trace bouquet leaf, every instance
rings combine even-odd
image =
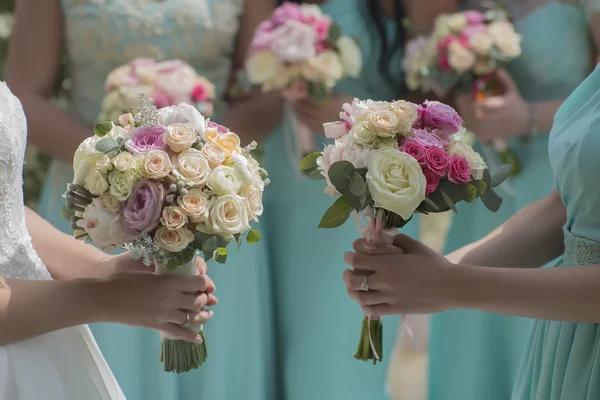
[[[330,26],[327,40],[332,47],[337,47],[337,42],[341,36],[342,34],[340,26],[334,23]]]
[[[107,137],[102,139],[97,143],[95,147],[96,151],[106,154],[114,153],[118,152],[119,148],[120,148],[120,144],[109,137]]]
[[[94,124],[94,134],[99,137],[103,137],[110,133],[112,130],[113,126],[112,122],[108,121],[102,121],[104,122],[99,122]]]
[[[332,206],[326,211],[321,220],[318,227],[321,228],[335,228],[340,226],[344,224],[348,219],[351,213],[354,209],[345,196],[342,196],[336,200]]]
[[[349,189],[350,183],[352,176],[355,171],[355,168],[353,164],[347,161],[338,161],[331,165],[328,172],[329,178],[332,184],[334,185],[338,192],[343,193]]]
[[[455,204],[450,197],[444,190],[440,190],[440,193],[447,206],[454,212],[456,213],[458,212],[456,208]]]
[[[300,168],[303,172],[310,173],[318,168],[317,161],[318,158],[321,157],[322,153],[320,152],[314,152],[312,153],[307,155],[301,160],[300,164]]]
[[[247,243],[252,244],[254,244],[260,241],[261,239],[261,235],[259,231],[255,230],[252,230],[248,232],[246,239]]]
[[[425,197],[424,203],[428,206],[432,208],[434,212],[438,212],[442,211],[440,209],[435,202],[428,197]]]
[[[477,197],[481,197],[488,189],[488,185],[482,180],[476,180],[469,182],[476,187],[477,191]]]
[[[491,177],[489,185],[490,188],[494,188],[498,186],[503,182],[510,176],[512,169],[512,165],[506,164],[501,166],[491,174]]]
[[[477,193],[478,191],[476,186],[470,182],[468,183],[463,183],[459,185],[459,192],[461,196],[461,199],[468,203],[470,203],[474,202],[477,198]]]
[[[226,263],[228,252],[229,251],[225,248],[220,247],[215,250],[213,254],[213,257],[216,262],[222,264]]]
[[[313,99],[318,102],[323,101],[327,99],[330,93],[330,88],[325,85],[321,83],[309,82],[308,86],[308,90],[309,96]]]
[[[491,189],[487,191],[481,196],[481,199],[487,209],[493,212],[497,212],[501,205],[502,201],[502,198],[493,190]]]
[[[361,175],[356,172],[353,172],[350,178],[349,186],[349,190],[350,190],[352,194],[360,198],[364,196],[367,192],[367,187],[366,183]]]

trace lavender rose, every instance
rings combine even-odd
[[[134,154],[141,153],[146,153],[152,150],[159,150],[168,151],[168,146],[164,139],[164,135],[166,131],[165,127],[157,125],[157,126],[142,127],[135,129],[130,132],[131,135],[125,146],[127,150]]]
[[[136,184],[122,212],[124,229],[129,233],[138,236],[148,233],[157,227],[159,223],[165,198],[165,191],[162,185],[148,180],[142,180]]]
[[[442,135],[451,135],[457,133],[462,125],[462,119],[453,108],[445,104],[435,101],[424,101],[423,120],[424,126],[433,130]]]
[[[430,146],[442,148],[444,147],[442,143],[438,137],[432,133],[426,130],[422,129],[414,129],[411,136],[407,137],[405,141],[416,141],[426,147],[432,147]]]

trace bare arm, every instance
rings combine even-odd
[[[447,259],[454,263],[492,267],[498,267],[509,266],[513,268],[522,268],[539,267],[556,258],[562,254],[564,247],[562,226],[566,220],[566,208],[555,190],[552,194],[528,206],[517,213],[506,222],[482,239],[464,247],[448,255]]]
[[[453,13],[459,10],[458,0],[433,0],[429,1],[415,0],[407,0],[405,4],[410,22],[410,36],[416,36],[430,33],[433,28],[435,20],[440,14]]]
[[[596,64],[600,64],[600,10],[590,15],[589,20],[590,32],[594,43],[596,58]]]
[[[248,96],[234,99],[223,124],[241,136],[244,142],[255,140],[260,140],[267,136],[280,122],[282,107],[282,102],[279,92],[267,93],[255,92]],[[235,76],[238,69],[243,68],[245,58],[256,28],[263,20],[267,19],[276,6],[274,0],[246,0],[244,13],[238,35],[237,44],[232,67],[232,76]]]
[[[19,0],[16,4],[14,29],[11,36],[6,69],[6,80],[11,89],[23,103],[28,122],[29,139],[44,152],[65,162],[70,162],[77,147],[84,138],[91,135],[91,131],[76,121],[52,103],[52,92],[62,55],[63,33],[63,18],[59,0],[38,1],[34,0]]]

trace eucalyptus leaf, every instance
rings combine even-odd
[[[240,247],[241,247],[242,243],[242,235],[240,234],[237,234],[233,235],[235,241],[238,247],[238,251]]]
[[[102,153],[107,154],[118,151],[119,147],[117,143],[115,143],[115,141],[109,137],[105,137],[98,142],[95,147],[95,150]]]
[[[488,169],[485,169],[483,173],[482,181],[489,187],[490,187],[491,179],[491,175]]]
[[[336,200],[332,206],[326,211],[321,220],[318,227],[321,228],[335,228],[340,226],[344,224],[348,219],[350,215],[354,209],[345,196],[342,196]]]
[[[252,230],[248,232],[246,239],[247,243],[252,244],[254,244],[260,241],[261,239],[261,235],[259,231],[255,230]]]
[[[105,136],[112,131],[113,125],[113,123],[109,121],[102,121],[104,122],[99,122],[94,124],[94,134],[99,137],[103,137]]]
[[[456,213],[458,212],[456,208],[455,204],[449,196],[442,190],[440,190],[440,193],[447,206],[454,212]]]
[[[354,195],[360,198],[366,194],[367,190],[367,186],[361,175],[355,172],[353,172],[350,178],[349,187],[350,192]]]
[[[440,209],[435,202],[428,197],[425,197],[425,198],[424,202],[435,211],[438,212],[440,211]]]
[[[330,92],[329,88],[323,84],[319,84],[311,82],[310,82],[308,86],[308,88],[309,96],[313,99],[318,102],[326,100],[329,96]]]
[[[225,264],[227,260],[227,250],[225,249],[220,248],[216,250],[215,250],[213,254],[213,257],[216,262],[221,264]],[[219,250],[225,250],[225,253],[223,253]]]
[[[347,161],[338,161],[331,165],[328,171],[329,180],[340,193],[344,192],[349,186],[352,175],[355,172],[355,168],[353,164]]]
[[[367,180],[366,177],[368,170],[367,168],[358,168],[360,169],[355,169],[355,172],[361,176],[365,181]]]
[[[318,158],[321,157],[322,153],[320,152],[315,152],[310,154],[309,154],[302,159],[300,163],[300,168],[301,170],[306,172],[310,172],[315,169],[318,168],[317,161]]]
[[[220,247],[216,249],[216,253],[219,255],[224,256],[228,254],[228,250],[226,248]]]
[[[512,169],[512,165],[506,164],[501,166],[497,169],[491,173],[491,180],[489,184],[490,188],[494,188],[498,186],[503,182],[510,176]]]
[[[494,190],[490,189],[481,196],[481,199],[487,209],[493,212],[497,212],[499,209],[501,205],[502,201],[502,199]]]
[[[325,176],[321,173],[321,171],[317,169],[316,169],[314,170],[313,170],[308,174],[312,179],[325,180]]]
[[[334,23],[330,26],[329,30],[329,34],[327,39],[330,44],[336,47],[338,39],[340,38],[342,33],[341,30],[340,26]]]

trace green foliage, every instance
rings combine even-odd
[[[248,244],[254,244],[260,241],[261,239],[261,235],[259,231],[255,230],[252,230],[248,232],[246,239]]]
[[[174,271],[180,266],[185,264],[189,262],[193,259],[195,253],[195,249],[191,246],[189,246],[182,251],[178,253],[171,253],[168,261],[165,266],[169,271]]]
[[[94,124],[94,134],[99,137],[103,137],[110,133],[112,131],[113,127],[113,123],[109,121],[102,121],[104,122],[99,122]]]
[[[337,42],[341,36],[342,32],[340,26],[334,23],[330,26],[329,30],[329,34],[327,40],[328,44],[333,48],[337,48]]]
[[[317,160],[322,154],[321,152],[315,152],[305,156],[300,163],[300,168],[303,173],[315,179],[325,179],[318,169]]]
[[[330,208],[326,211],[321,220],[318,227],[321,228],[335,228],[340,226],[344,224],[347,220],[354,209],[345,196],[343,196],[338,198]]]
[[[370,204],[372,200],[367,189],[365,178],[366,174],[366,169],[357,170],[352,163],[345,161],[340,161],[331,165],[328,172],[330,181],[335,187],[337,191],[345,197],[350,205],[357,211],[362,211]]]
[[[114,155],[118,154],[122,144],[123,140],[121,137],[116,140],[110,137],[105,137],[98,142],[95,147],[96,151],[106,154],[114,154]]]

